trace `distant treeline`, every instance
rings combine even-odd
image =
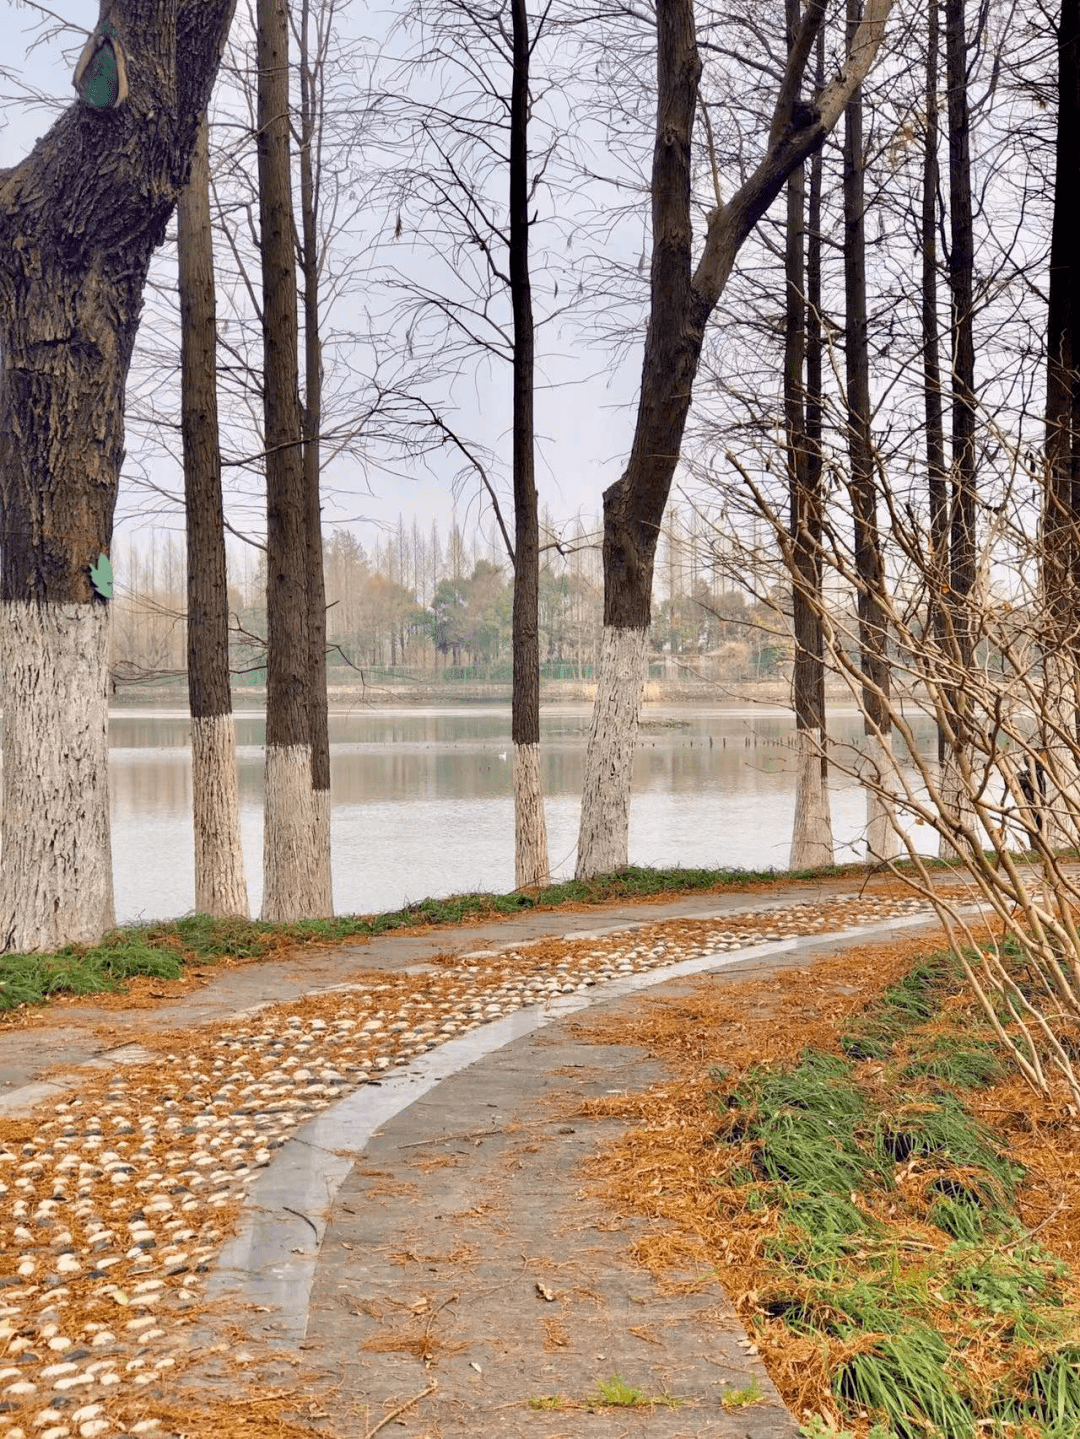
[[[325,545],[330,684],[351,684],[357,670],[433,676],[449,682],[510,682],[512,581],[510,562],[479,532],[466,536],[455,523],[445,541],[434,523],[426,534],[401,520],[395,530],[368,548],[348,529],[333,530]],[[684,530],[676,512],[668,520],[656,576],[652,631],[653,661],[711,679],[746,680],[776,678],[789,653],[785,627],[774,605],[760,602],[723,573],[722,559],[699,532]],[[162,680],[184,673],[186,649],[183,539],[171,536],[137,552],[133,546],[117,558],[112,637],[114,674],[118,685]],[[557,537],[553,536],[542,556],[539,603],[542,673],[544,678],[589,681],[596,662],[602,622],[602,565],[595,534],[578,523]],[[265,560],[246,567],[235,553],[230,588],[231,656],[236,685],[261,685],[265,679]]]

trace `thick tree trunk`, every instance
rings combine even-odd
[[[605,624],[602,635],[597,690],[588,745],[577,871],[579,879],[624,869],[628,863],[629,806],[638,717],[644,688],[644,671],[648,629]],[[588,870],[582,869],[582,851],[589,856]],[[599,704],[599,696],[605,696],[605,704]]]
[[[539,542],[534,441],[534,331],[529,264],[529,204],[528,139],[530,48],[525,0],[511,0],[514,62],[510,114],[510,225],[509,270],[514,326],[513,383],[513,477],[515,518],[513,642],[512,738],[514,747],[513,782],[515,817],[515,884],[519,888],[545,885],[551,880],[539,758],[539,633],[538,616]]]
[[[288,74],[288,33],[285,0],[258,0],[258,158],[263,296],[264,391],[267,503],[267,616],[268,638],[263,919],[284,923],[317,915],[314,855],[315,824],[309,709],[311,663],[307,570],[308,534],[298,382],[298,322],[290,154]]]
[[[93,942],[113,921],[107,773],[108,607],[91,585],[90,570],[110,547],[118,480],[124,452],[124,392],[149,263],[185,184],[201,116],[207,105],[231,19],[233,0],[116,0],[108,11],[116,39],[129,56],[129,95],[113,109],[78,101],[63,114],[20,166],[0,172],[0,634],[4,751],[0,871],[0,944],[10,950],[50,950],[69,942]]]
[[[239,793],[229,671],[227,576],[217,408],[216,315],[209,188],[208,124],[204,116],[196,145],[190,180],[178,203],[179,290],[181,317],[182,436],[184,459],[187,546],[187,651],[189,702],[191,712],[196,912],[219,916],[249,914],[239,815]]]
[[[820,152],[815,155],[811,189],[810,241],[813,261],[806,257],[805,169],[796,169],[787,183],[786,300],[784,392],[792,547],[795,570],[792,589],[794,648],[792,695],[796,724],[796,768],[795,809],[789,863],[793,870],[832,864],[834,856],[827,779],[823,638],[818,610],[822,592],[821,442],[820,207],[821,171]],[[799,17],[799,0],[787,0],[788,44],[793,43]],[[816,431],[810,435],[810,411]]]
[[[969,702],[963,673],[972,662],[974,647],[969,601],[976,577],[976,399],[974,387],[974,246],[967,71],[966,0],[945,0],[945,29],[948,108],[950,228],[949,277],[951,300],[952,369],[952,439],[950,508],[949,605],[957,681],[949,688],[948,706],[951,731],[942,777],[942,803],[945,815],[955,824],[971,827],[971,807],[963,777],[970,766],[962,753],[968,746],[966,710]],[[942,839],[942,858],[951,856],[954,846]]]
[[[628,854],[629,783],[640,701],[626,708],[626,674],[632,653],[643,650],[651,618],[651,590],[657,540],[681,445],[706,325],[729,278],[739,248],[782,189],[790,173],[821,145],[852,92],[869,70],[881,41],[892,0],[869,0],[867,17],[837,78],[816,95],[814,104],[796,104],[808,59],[824,17],[824,0],[810,0],[791,49],[775,107],[764,160],[729,200],[710,213],[702,256],[693,270],[690,201],[691,142],[701,67],[696,43],[692,0],[657,0],[657,123],[652,172],[652,236],[651,301],[634,438],[626,471],[604,494],[604,653],[586,759],[576,875],[584,879],[610,868],[610,857]],[[621,825],[618,835],[608,833],[612,821]]]
[[[3,882],[0,891],[0,950],[54,951],[69,943],[94,943],[114,924],[108,795],[107,684],[108,680],[109,614],[107,604],[43,603],[8,601],[3,605],[0,658],[4,680],[4,738]]]
[[[845,110],[844,164],[845,371],[848,434],[862,674],[865,678],[861,700],[866,744],[861,766],[866,800],[866,840],[868,857],[881,862],[899,853],[900,839],[891,821],[892,774],[887,612],[884,596],[884,575],[877,516],[877,495],[871,423],[866,272],[863,121],[862,89],[854,92]],[[862,0],[847,0],[847,20],[849,43],[861,20]]]
[[[309,51],[310,0],[303,0],[300,38],[302,112],[300,162],[302,226],[301,260],[304,282],[305,346],[305,383],[303,463],[307,535],[307,572],[310,667],[308,694],[310,738],[312,753],[312,907],[317,916],[333,915],[330,823],[331,819],[330,770],[326,660],[326,608],[323,539],[321,525],[321,458],[320,445],[322,378],[319,302],[319,261],[317,227],[318,187],[313,169],[317,114],[315,78]]]

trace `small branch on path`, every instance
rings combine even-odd
[[[421,1400],[434,1392],[438,1386],[437,1380],[433,1380],[428,1386],[387,1415],[364,1435],[361,1439],[375,1439],[376,1435],[390,1423]]]

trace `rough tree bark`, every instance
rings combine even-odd
[[[300,31],[301,108],[300,168],[302,231],[300,245],[300,262],[304,285],[305,347],[303,430],[303,467],[307,537],[307,573],[310,668],[308,687],[308,714],[311,750],[312,828],[311,846],[313,914],[326,917],[333,914],[331,855],[331,811],[326,654],[326,610],[323,539],[321,524],[321,466],[320,437],[322,402],[322,374],[319,303],[319,252],[317,229],[319,190],[316,182],[314,157],[318,115],[315,76],[309,48],[310,0],[303,0]]]
[[[585,767],[576,871],[579,879],[626,865],[632,760],[643,686],[643,659],[651,614],[652,574],[662,518],[679,455],[706,325],[722,293],[741,245],[781,190],[791,172],[820,146],[875,59],[893,0],[872,0],[837,76],[808,102],[799,99],[807,62],[824,17],[825,0],[809,0],[789,53],[770,125],[764,158],[727,203],[719,204],[709,215],[704,246],[696,269],[691,270],[691,141],[701,71],[692,0],[657,0],[657,122],[652,171],[652,233],[651,300],[634,437],[626,471],[604,494],[604,629],[599,677]]]
[[[788,180],[785,261],[786,301],[783,381],[793,563],[797,577],[792,588],[794,649],[792,699],[796,725],[796,797],[789,865],[794,870],[833,864],[834,856],[827,778],[823,643],[818,606],[822,583],[821,433],[820,216],[821,172],[820,151],[814,155],[811,183],[808,256],[805,166],[796,169]],[[787,0],[788,44],[792,44],[799,17],[799,0]]]
[[[534,443],[534,328],[529,263],[528,170],[529,61],[531,56],[525,0],[511,0],[513,69],[510,110],[510,208],[509,271],[514,327],[513,376],[513,482],[515,511],[512,723],[515,832],[515,882],[518,889],[549,883],[550,874],[539,755],[539,631],[538,618],[539,538]]]
[[[900,839],[890,819],[890,807],[882,791],[892,773],[887,611],[883,593],[884,577],[877,514],[877,491],[871,426],[866,269],[863,120],[862,88],[855,90],[846,108],[843,158],[845,310],[845,362],[846,418],[853,520],[861,669],[865,679],[862,696],[866,752],[862,759],[866,772],[866,851],[872,860],[885,861],[899,853]],[[856,33],[862,14],[862,0],[847,0],[847,25],[849,39]]]
[[[280,922],[317,915],[312,849],[315,830],[308,693],[311,673],[309,603],[307,582],[308,533],[298,381],[298,317],[291,177],[287,16],[285,0],[259,0],[257,14],[258,85],[258,159],[263,306],[264,388],[267,506],[267,601],[268,657],[265,786],[263,919]]]
[[[951,305],[951,458],[948,604],[957,678],[949,688],[948,723],[942,779],[942,801],[948,817],[958,826],[970,829],[965,770],[970,770],[969,743],[966,731],[966,692],[962,673],[971,662],[974,648],[968,601],[976,579],[976,414],[973,281],[974,277],[974,245],[967,68],[966,0],[945,0],[945,28],[949,169],[949,199],[950,241],[948,264]],[[942,857],[953,857],[954,847],[942,839]]]
[[[217,407],[216,317],[209,184],[208,124],[205,115],[198,133],[190,180],[178,203],[179,292],[181,320],[181,419],[184,465],[187,551],[187,649],[189,704],[191,713],[196,912],[219,916],[249,914],[239,815],[239,793],[229,671],[227,574]]]
[[[124,453],[124,392],[148,267],[187,179],[201,115],[207,106],[232,17],[234,0],[106,0],[101,8],[126,56],[128,95],[114,106],[74,102],[19,165],[0,172],[0,694],[4,713],[0,888],[0,948],[49,951],[71,942],[95,942],[113,921],[107,770],[108,602],[91,588],[90,567],[110,548],[118,479]]]

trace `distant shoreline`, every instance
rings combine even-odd
[[[414,705],[488,703],[511,704],[511,687],[507,684],[419,683],[329,686],[328,695],[330,709],[357,705],[400,708]],[[652,679],[645,684],[645,704],[702,705],[744,707],[749,704],[767,704],[790,711],[790,686],[787,679],[725,684],[710,682],[683,683]],[[138,709],[149,707],[187,708],[186,685],[124,687],[109,698],[111,709]],[[541,704],[592,704],[595,694],[594,682],[560,680],[541,683]],[[234,712],[265,708],[266,689],[246,686],[233,691],[232,700]],[[833,702],[852,703],[848,686],[841,681],[826,685],[826,698]]]

